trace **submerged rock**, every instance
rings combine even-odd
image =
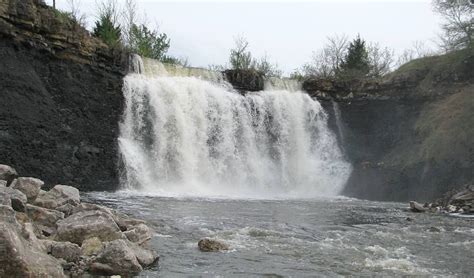
[[[44,184],[45,183],[41,180],[36,178],[28,177],[19,177],[12,182],[11,187],[20,191],[26,195],[28,202],[30,202],[34,201],[40,192],[41,189]]]
[[[57,223],[58,227],[57,235],[59,241],[69,241],[77,244],[81,244],[86,239],[93,237],[97,237],[102,241],[112,241],[118,239],[124,238],[124,236],[111,216],[105,212],[99,211],[80,211]]]
[[[205,238],[200,240],[199,239],[198,245],[199,249],[204,252],[213,252],[229,250],[229,246],[225,243],[214,239]]]
[[[419,203],[418,203],[414,201],[410,201],[410,210],[413,212],[424,212],[428,210],[429,209],[425,207]]]

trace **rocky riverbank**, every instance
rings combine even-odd
[[[155,251],[148,249],[147,243],[154,233],[143,220],[135,219],[106,207],[94,204],[81,202],[79,191],[73,187],[65,185],[57,185],[48,191],[42,189],[44,183],[40,179],[28,177],[19,177],[15,169],[6,165],[0,165],[0,277],[81,277],[89,275],[119,275],[127,277],[134,276],[145,268],[156,264],[159,258]]]
[[[421,204],[415,201],[410,201],[410,210],[414,212],[452,213],[454,213],[469,215],[474,215],[474,184],[471,185],[466,185],[464,189],[447,192],[443,198],[440,198],[430,203]]]

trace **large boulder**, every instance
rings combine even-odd
[[[414,201],[411,201],[409,202],[410,206],[410,210],[413,212],[425,212],[429,210],[429,209],[425,207],[421,204]]]
[[[204,252],[213,252],[229,250],[229,246],[225,243],[214,239],[205,238],[200,240],[199,240],[198,244],[199,250],[203,251]]]
[[[1,180],[7,181],[7,184],[11,183],[11,181],[18,176],[18,175],[15,169],[7,165],[0,164],[0,180]]]
[[[77,262],[82,254],[81,249],[78,245],[70,242],[64,242],[50,241],[48,245],[48,250],[46,251],[54,257],[59,259],[63,259],[68,262]]]
[[[98,255],[102,250],[104,246],[104,245],[98,237],[93,237],[91,238],[86,239],[82,242],[81,247],[82,255],[87,256]]]
[[[18,190],[14,189],[10,187],[0,187],[0,191],[9,195],[11,201],[11,205],[14,210],[17,211],[21,212],[25,212],[26,208],[27,198],[25,194]]]
[[[35,205],[51,209],[55,209],[66,204],[70,204],[74,206],[80,204],[80,195],[78,189],[70,186],[62,185],[57,185],[48,192],[41,192],[37,198],[34,202]]]
[[[129,217],[128,215],[118,212],[106,207],[94,204],[88,203],[81,203],[73,209],[72,214],[82,211],[101,211],[110,215],[114,220],[121,230],[122,231],[126,231],[140,224],[145,224],[146,222],[142,220]]]
[[[17,229],[21,228],[17,221],[16,222],[15,212],[12,207],[3,205],[0,205],[0,222],[5,222],[15,226]],[[1,248],[1,244],[0,246]]]
[[[34,201],[40,192],[41,189],[44,184],[44,182],[39,179],[30,177],[19,177],[12,182],[11,187],[20,191],[26,195],[28,202],[30,202]]]
[[[134,242],[141,245],[152,238],[152,230],[146,225],[141,223],[128,229],[128,230],[123,232],[124,235],[132,242]]]
[[[96,260],[92,263],[90,267],[90,271],[94,274],[103,275],[112,275],[133,276],[139,273],[143,269],[138,260],[133,250],[129,246],[128,242],[120,239],[107,243],[103,251],[97,256]]]
[[[125,237],[121,232],[118,226],[110,215],[101,211],[80,211],[62,220],[58,221],[57,239],[61,241],[69,241],[80,245],[86,238],[97,237],[102,241],[111,241]]]
[[[60,261],[46,254],[39,247],[23,238],[18,228],[10,223],[4,222],[0,222],[0,241],[1,245],[0,252],[0,277],[65,277]]]
[[[0,191],[0,205],[10,206],[11,208],[12,204],[11,201],[10,196],[9,194],[3,191]]]
[[[142,267],[146,267],[154,265],[159,260],[159,256],[158,255],[155,251],[144,248],[135,243],[127,241],[127,243],[128,247],[132,250],[135,256]]]
[[[26,209],[26,213],[30,219],[34,221],[37,226],[42,230],[44,234],[49,235],[53,235],[56,231],[57,225],[56,223],[60,220],[64,218],[64,213],[54,210],[44,208],[28,204],[27,203]]]

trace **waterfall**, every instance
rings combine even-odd
[[[301,91],[302,89],[302,82],[299,81],[294,79],[270,77],[271,78],[266,79],[264,83],[264,86],[265,90],[284,90],[292,92]]]
[[[340,142],[340,145],[343,151],[344,151],[345,140],[343,131],[343,127],[342,123],[341,114],[339,107],[339,105],[336,101],[332,100],[331,100],[333,111],[334,109],[335,121],[336,125]]]
[[[167,196],[214,196],[262,198],[292,198],[336,195],[341,191],[351,171],[351,166],[344,160],[336,139],[327,127],[327,115],[318,102],[302,92],[291,92],[284,90],[273,90],[250,93],[243,96],[234,91],[224,80],[220,73],[200,69],[172,68],[151,60],[144,60],[136,63],[142,65],[140,73],[131,73],[125,77],[123,90],[126,104],[120,131],[119,145],[125,167],[125,178],[121,184],[124,188],[156,193]]]

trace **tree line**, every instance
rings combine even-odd
[[[155,59],[167,63],[187,65],[187,59],[177,58],[167,54],[170,46],[170,39],[166,33],[159,31],[158,27],[150,28],[146,19],[140,19],[136,0],[125,0],[124,5],[119,5],[118,0],[98,0],[95,7],[97,20],[96,20],[92,29],[92,35],[100,39],[110,47],[114,49],[125,49],[140,56]],[[82,0],[67,0],[69,11],[59,11],[61,16],[67,16],[76,23],[84,27],[86,26],[85,14],[81,14],[79,7]],[[55,0],[53,4],[55,7]]]
[[[312,53],[312,60],[290,74],[290,78],[301,79],[309,77],[315,77],[328,79],[345,80],[379,78],[387,74],[396,68],[412,60],[437,54],[441,51],[445,53],[463,49],[473,49],[474,33],[474,0],[433,0],[432,4],[434,11],[442,16],[443,22],[441,26],[442,32],[439,36],[438,41],[439,51],[432,50],[420,41],[413,42],[412,47],[405,50],[397,58],[392,48],[382,47],[379,43],[366,41],[359,35],[351,40],[345,35],[337,35],[329,37],[323,48]],[[235,40],[235,46],[230,52],[229,58],[230,69],[251,69],[260,71],[268,76],[281,76],[282,71],[278,69],[278,65],[270,63],[266,55],[260,61],[252,58],[252,54],[248,49],[248,43],[244,38],[240,37]],[[211,66],[215,69],[225,68],[229,66]]]
[[[300,68],[291,73],[290,77],[300,79],[310,77],[345,80],[371,78],[379,78],[394,70],[398,66],[415,59],[437,54],[437,52],[429,48],[422,42],[418,41],[414,42],[411,48],[407,49],[397,58],[392,48],[380,46],[377,42],[368,42],[359,35],[352,39],[345,35],[335,35],[327,38],[326,44],[319,50],[313,52],[312,59]],[[150,28],[146,20],[139,20],[136,0],[125,0],[125,4],[120,8],[116,0],[99,0],[96,4],[97,16],[92,33],[112,48],[124,48],[134,53],[168,63],[187,65],[187,60],[173,57],[167,54],[170,44],[170,39],[166,33],[160,32],[158,28]],[[439,36],[439,47],[443,53],[462,49],[473,49],[474,33],[474,5],[471,0],[433,0],[432,4],[435,11],[442,16],[443,22],[441,26],[442,32]],[[253,70],[261,72],[266,76],[281,77],[282,73],[277,64],[270,61],[270,57],[266,54],[259,58],[254,58],[249,48],[249,43],[244,37],[240,36],[235,39],[235,46],[230,50],[228,63],[224,65],[210,65],[209,69],[218,70],[232,69],[241,70]],[[85,16],[80,14],[79,8],[80,0],[67,0],[70,10],[66,15],[79,24],[85,26]]]

